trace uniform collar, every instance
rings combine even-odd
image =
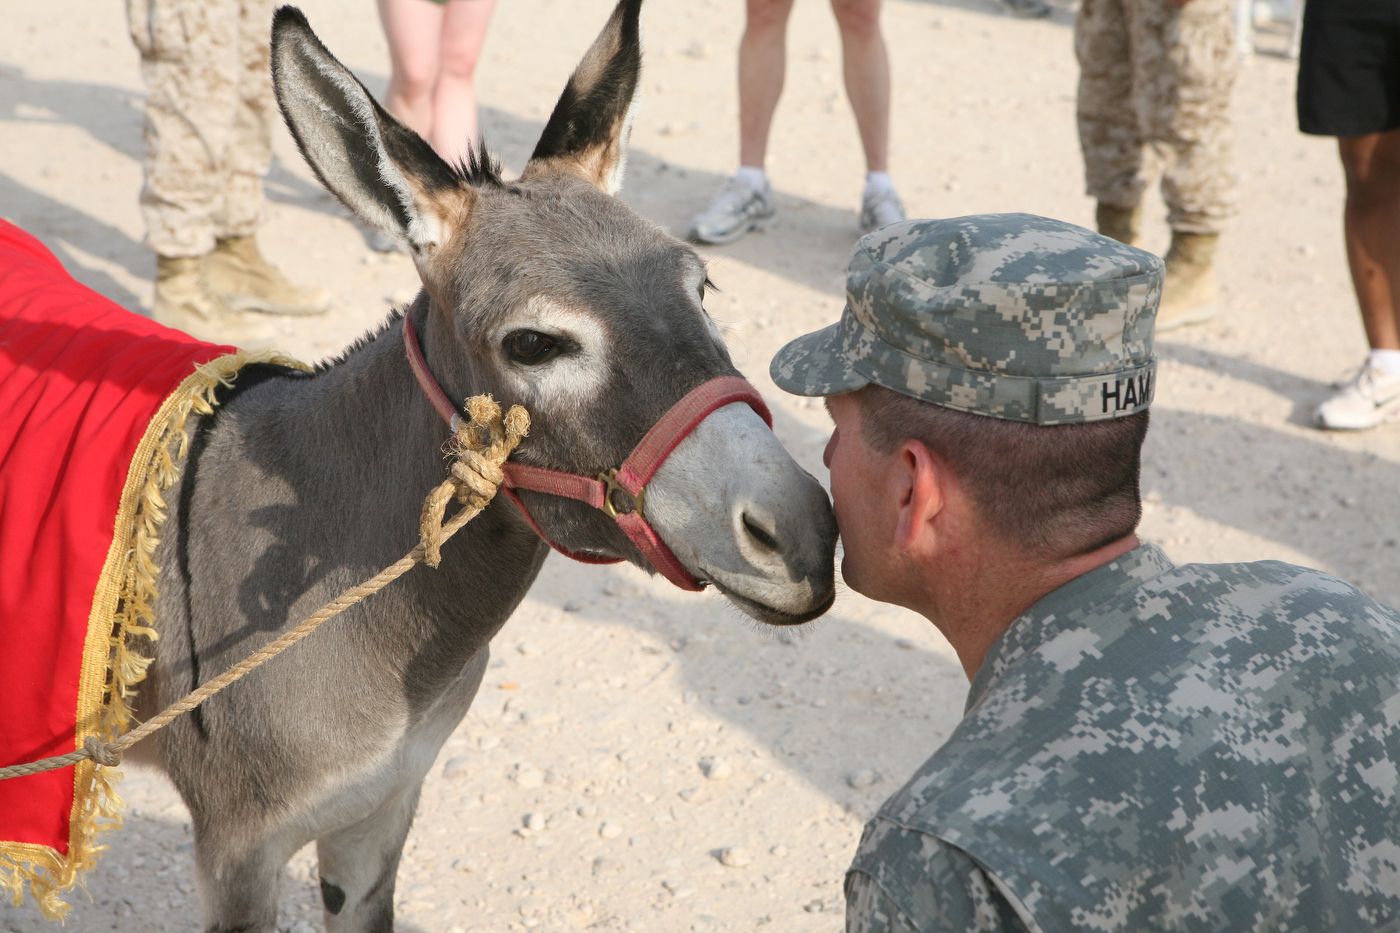
[[[1034,651],[1064,628],[1072,626],[1097,604],[1106,603],[1172,569],[1174,565],[1155,544],[1143,543],[1112,561],[1095,568],[1069,581],[1046,595],[1015,619],[989,650],[970,688],[965,712],[970,711],[999,677],[1017,661]]]

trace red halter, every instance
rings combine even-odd
[[[683,590],[699,591],[706,585],[688,572],[644,516],[646,485],[680,442],[715,410],[738,401],[746,403],[772,428],[771,414],[755,387],[739,376],[725,376],[706,381],[679,400],[650,429],[620,466],[593,477],[511,462],[504,465],[505,482],[501,491],[513,502],[535,533],[555,550],[575,560],[588,563],[616,563],[622,559],[570,551],[550,539],[529,512],[515,491],[526,490],[578,500],[603,511],[615,522],[657,571]],[[410,366],[430,403],[455,431],[462,417],[427,367],[410,314],[404,314],[404,341]]]

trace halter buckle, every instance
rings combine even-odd
[[[614,468],[598,474],[597,479],[604,484],[603,504],[599,508],[612,519],[616,520],[620,514],[628,514],[635,513],[644,518],[646,488],[642,488],[634,495],[618,481],[618,468]],[[618,500],[613,499],[616,494]]]

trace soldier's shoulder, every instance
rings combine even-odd
[[[934,828],[940,833],[954,823],[1007,819],[1012,822],[1046,795],[1090,790],[1099,777],[1078,772],[1105,755],[1127,754],[1133,743],[1116,732],[1112,721],[1125,709],[1149,703],[1157,729],[1183,731],[1191,718],[1166,701],[1183,684],[1212,684],[1224,693],[1237,690],[1229,671],[1278,667],[1277,646],[1299,642],[1290,657],[1295,677],[1322,678],[1342,670],[1358,681],[1375,682],[1377,693],[1396,688],[1400,675],[1400,614],[1344,580],[1318,570],[1277,561],[1177,565],[1111,598],[1067,613],[1037,647],[1008,662],[947,740],[886,803],[882,811],[904,825]],[[1047,744],[1059,741],[1065,766],[1054,781],[1033,780],[1035,761]],[[1297,705],[1326,713],[1319,698],[1299,698]],[[1364,647],[1360,652],[1339,651],[1346,644]]]
[[[1356,585],[1321,570],[1276,560],[1211,564],[1198,563],[1179,565],[1154,580],[1148,591],[1185,594],[1190,598],[1183,604],[1186,609],[1198,603],[1204,607],[1214,606],[1216,599],[1246,608],[1252,605],[1274,607],[1284,603],[1300,608],[1314,603],[1298,598],[1304,594],[1312,594],[1320,600],[1335,604],[1369,608],[1383,615],[1400,616],[1394,609],[1379,602]]]
[[[1155,579],[1158,584],[1164,586],[1188,586],[1203,583],[1221,582],[1235,589],[1257,585],[1270,585],[1290,581],[1307,581],[1330,577],[1321,571],[1277,560],[1261,560],[1246,562],[1220,563],[1189,563],[1176,565],[1169,571]]]
[[[968,843],[962,832],[969,824],[981,821],[985,827],[1012,818],[1024,801],[1024,788],[1013,792],[1010,788],[1017,770],[1040,746],[1046,736],[1011,726],[990,742],[980,743],[978,737],[992,731],[978,712],[965,718],[951,737],[914,771],[906,783],[885,801],[867,829],[872,844],[882,841],[894,826],[900,828],[904,840],[913,840],[918,833],[926,837],[929,853],[944,844],[960,845]],[[969,806],[977,812],[969,821]]]

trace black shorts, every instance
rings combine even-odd
[[[1297,87],[1298,126],[1303,133],[1332,136],[1349,136],[1369,134],[1400,128],[1400,0],[1306,0]]]

